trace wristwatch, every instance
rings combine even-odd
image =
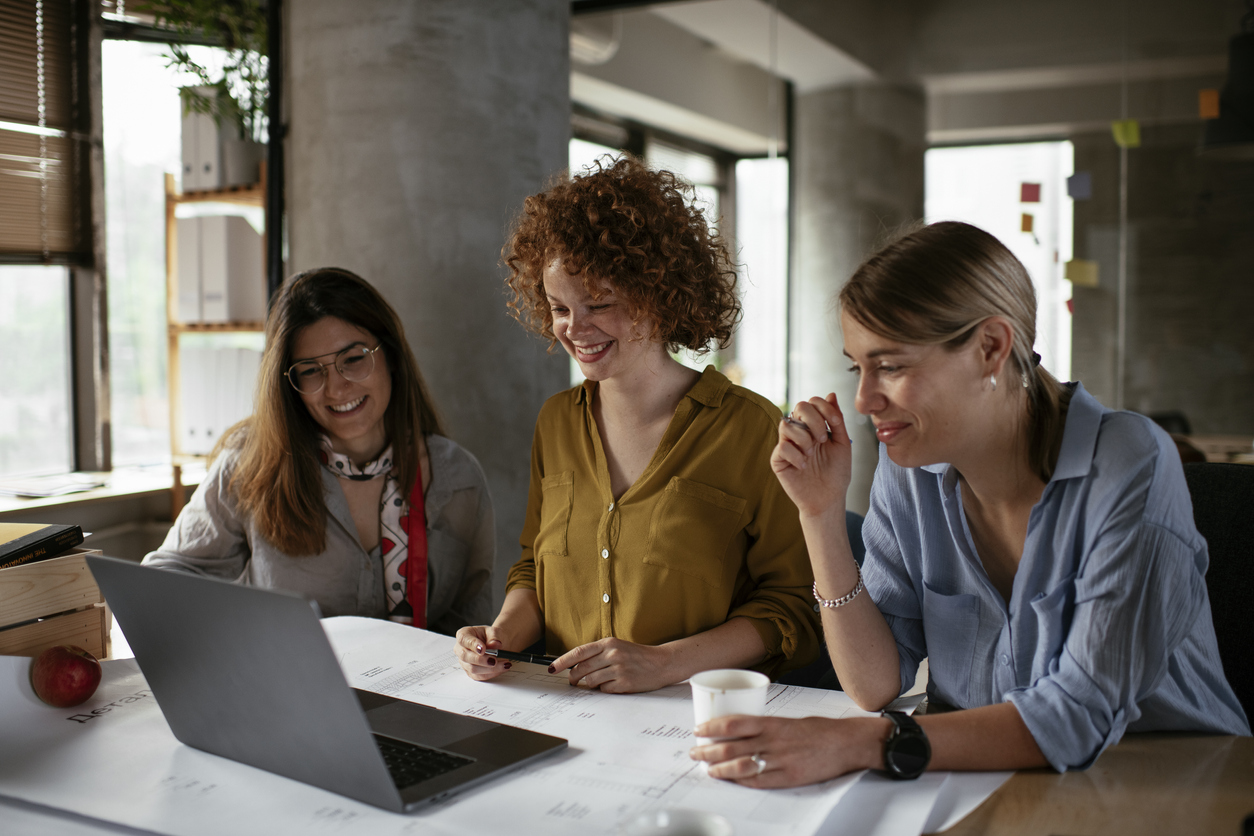
[[[898,711],[885,711],[881,715],[894,723],[893,728],[883,746],[884,770],[892,778],[902,780],[916,779],[924,772],[930,762],[931,752],[930,744],[924,731],[913,717]]]

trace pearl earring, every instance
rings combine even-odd
[[[996,391],[997,386],[997,382],[994,374],[990,374],[989,378],[991,385],[993,391]]]

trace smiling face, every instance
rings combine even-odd
[[[854,362],[851,370],[860,375],[854,408],[872,419],[878,439],[885,444],[891,461],[903,467],[916,467],[944,462],[953,463],[963,460],[973,445],[979,445],[989,414],[988,364],[982,354],[978,335],[954,350],[940,345],[923,346],[896,342],[869,330],[845,313],[841,316],[846,355]]]
[[[543,270],[544,290],[550,305],[554,336],[563,347],[578,363],[585,378],[594,381],[604,381],[616,376],[649,369],[658,362],[668,359],[664,346],[643,337],[651,330],[648,322],[634,323],[628,305],[608,283],[601,283],[602,297],[594,298],[585,287],[581,277],[568,275],[560,260],[555,259]]]
[[[335,353],[351,346],[375,347],[379,342],[372,334],[336,317],[325,317],[297,331],[293,341],[289,365],[301,360],[313,360],[328,364],[326,382],[321,390],[313,394],[298,393],[310,414],[331,439],[333,450],[366,462],[382,451],[387,441],[384,419],[391,397],[392,382],[386,351],[375,351],[373,372],[364,381],[348,381],[334,367]]]

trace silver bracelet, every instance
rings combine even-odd
[[[834,599],[825,599],[820,596],[817,590],[817,581],[814,582],[812,589],[815,600],[823,607],[830,608],[836,608],[841,607],[849,603],[857,597],[865,589],[860,567],[857,568],[858,577],[857,582],[852,591],[840,598]]]

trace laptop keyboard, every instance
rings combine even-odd
[[[474,759],[414,744],[375,734],[375,739],[396,787],[402,789],[449,772],[460,767],[474,763]]]

